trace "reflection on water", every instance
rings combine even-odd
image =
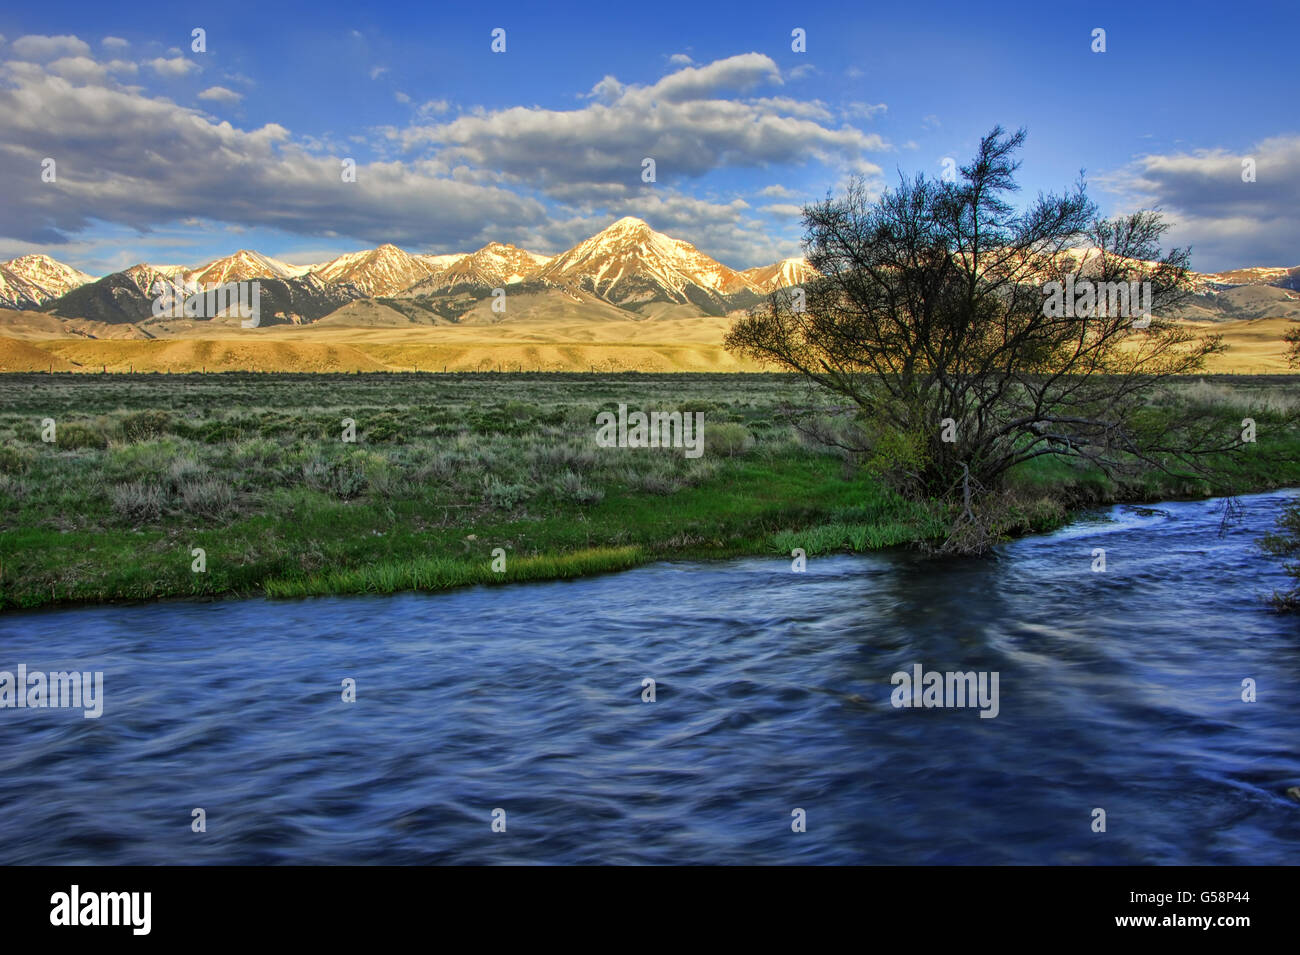
[[[1261,598],[1287,582],[1275,562],[1259,556],[1252,542],[1272,525],[1286,494],[1247,497],[1244,521],[1220,538],[1216,502],[1165,504],[1154,510],[1118,509],[1055,534],[1013,542],[991,560],[936,562],[905,554],[811,559],[804,575],[782,560],[663,564],[594,579],[378,598],[182,603],[63,610],[0,616],[0,669],[104,671],[104,715],[96,721],[71,710],[0,710],[0,863],[636,863],[1295,863],[1300,806],[1283,794],[1300,780],[1300,621],[1269,612]],[[893,708],[891,674],[918,664],[935,671],[998,671],[999,716],[983,720],[976,709]],[[357,703],[341,701],[342,679],[356,679]],[[207,832],[191,832],[193,808],[206,810]],[[790,831],[794,808],[807,811],[807,832]],[[1107,832],[1091,832],[1093,809],[1106,809]],[[1243,679],[1256,681],[1258,702],[1241,702]],[[656,702],[641,702],[644,677],[656,680]],[[1106,573],[1092,573],[1094,548],[1106,549]],[[491,831],[493,809],[506,809],[506,832]]]

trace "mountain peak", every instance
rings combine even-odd
[[[617,231],[621,232],[641,230],[651,230],[648,224],[645,220],[632,216],[624,216],[613,223],[604,230],[604,232],[612,232]]]

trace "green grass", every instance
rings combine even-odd
[[[63,603],[266,594],[273,597],[422,590],[568,577],[621,569],[656,559],[863,551],[943,538],[946,514],[936,503],[906,501],[826,449],[809,446],[784,422],[781,405],[811,400],[792,378],[760,375],[233,375],[113,376],[5,375],[0,384],[0,610]],[[1048,529],[1068,519],[1072,508],[1113,501],[1199,496],[1300,484],[1300,438],[1291,415],[1300,387],[1289,378],[1270,385],[1199,387],[1186,400],[1230,426],[1248,410],[1259,422],[1259,444],[1226,462],[1220,479],[1153,473],[1124,486],[1063,460],[1040,458],[1013,475],[1006,533]],[[634,409],[699,410],[705,414],[705,455],[695,460],[671,450],[601,449],[594,445],[594,415],[621,402]],[[340,438],[343,417],[355,418],[358,443],[345,445]],[[41,442],[41,420],[57,421],[57,443]],[[206,551],[206,573],[192,572],[193,547]],[[496,547],[507,554],[504,574],[491,569]]]

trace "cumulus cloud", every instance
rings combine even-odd
[[[433,149],[447,162],[500,171],[507,181],[525,183],[559,196],[576,184],[640,183],[643,158],[654,158],[660,183],[697,177],[724,166],[755,167],[815,160],[850,163],[855,169],[880,172],[863,154],[889,148],[881,137],[844,125],[832,129],[824,103],[779,96],[751,99],[735,96],[762,85],[779,86],[783,82],[777,65],[764,54],[748,53],[672,73],[650,85],[624,85],[612,76],[603,78],[591,91],[596,101],[572,111],[522,107],[472,113],[443,124],[417,125],[388,133],[407,150]]]
[[[75,36],[69,35],[50,36],[38,35],[26,35],[15,40],[12,45],[13,51],[22,58],[35,61],[44,61],[64,57],[90,56],[90,46]]]
[[[52,74],[60,76],[73,82],[85,83],[90,82],[101,82],[106,78],[107,68],[88,57],[80,56],[60,58],[46,65],[45,69]]]
[[[107,48],[114,49],[123,50],[129,46],[129,42],[124,39],[113,36],[106,36],[101,41],[102,45]]]
[[[161,76],[169,78],[179,78],[199,69],[196,63],[181,56],[170,58],[157,58],[147,61],[147,65]]]
[[[1300,262],[1300,225],[1293,212],[1300,203],[1300,134],[1269,138],[1240,153],[1218,148],[1140,156],[1131,166],[1097,178],[1099,185],[1119,196],[1123,208],[1160,208],[1173,226],[1168,236],[1169,244],[1193,245],[1193,266],[1205,272],[1248,266],[1293,266]],[[1243,182],[1243,159],[1254,159],[1255,182]]]
[[[344,235],[366,240],[468,246],[494,232],[497,223],[530,224],[546,218],[539,201],[504,189],[447,179],[445,165],[434,160],[359,164],[356,183],[342,183],[340,157],[312,154],[276,123],[246,132],[166,100],[132,90],[76,85],[64,77],[7,64],[0,89],[0,182],[28,182],[44,155],[58,159],[59,181],[8,192],[0,208],[0,235],[33,243],[58,243],[100,221],[146,231],[167,223],[193,218],[321,236]]]
[[[243,94],[237,92],[221,86],[212,86],[198,94],[198,99],[228,104],[238,104],[243,98]]]

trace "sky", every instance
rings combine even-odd
[[[1192,247],[1194,269],[1300,264],[1300,121],[1295,108],[1300,75],[1294,50],[1300,4],[1118,3],[645,3],[133,3],[127,8],[101,2],[8,5],[0,14],[0,260],[38,251],[97,275],[142,262],[195,265],[247,248],[303,265],[390,241],[412,252],[459,253],[499,240],[544,254],[558,253],[627,214],[738,269],[800,254],[801,209],[862,176],[878,192],[907,174],[940,175],[948,157],[962,164],[993,125],[1027,129],[1019,201],[1067,188],[1083,173],[1103,214],[1158,207],[1173,224],[1167,244]],[[504,52],[493,51],[493,30],[504,30]],[[1254,161],[1254,181],[1243,181],[1243,160]],[[344,159],[355,162],[355,181],[344,181]],[[643,181],[646,159],[654,159],[654,182]]]

